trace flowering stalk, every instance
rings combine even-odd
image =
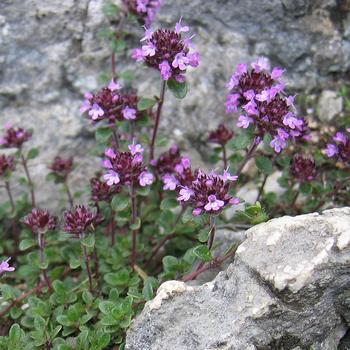
[[[263,193],[265,185],[266,185],[267,179],[269,175],[267,174],[265,174],[263,180],[259,189],[258,196],[257,194],[256,202],[259,201]]]
[[[44,232],[39,232],[38,235],[38,239],[39,253],[40,263],[44,281],[45,281],[50,291],[52,291],[52,287],[51,282],[47,274],[47,268],[43,266],[45,266],[45,257],[44,253],[45,243]]]
[[[131,266],[133,270],[135,269],[137,253],[137,237],[138,229],[133,229],[132,232],[132,245],[131,262]],[[133,226],[136,222],[137,216],[137,207],[136,194],[135,189],[133,185],[131,185],[131,191],[132,211],[132,216],[131,223]]]
[[[15,206],[11,190],[9,181],[5,181],[5,186],[10,202],[11,206],[11,210],[13,214],[15,211]]]
[[[208,248],[210,251],[213,245],[214,240],[216,231],[215,222],[215,216],[211,215],[210,216],[210,234],[208,242]]]
[[[84,232],[78,235],[81,242],[81,246],[85,262],[86,270],[88,275],[89,285],[89,289],[92,294],[93,290],[93,283],[91,271],[90,266],[90,257],[85,246],[82,242],[85,237],[85,233]]]
[[[32,207],[36,207],[36,202],[35,198],[34,185],[30,175],[27,163],[27,159],[21,153],[21,157],[22,165],[25,171],[26,176],[30,190]]]
[[[73,208],[74,204],[74,200],[69,187],[67,180],[65,180],[64,183],[64,187],[67,194],[69,203],[71,208]]]
[[[226,169],[228,166],[227,154],[226,149],[226,145],[222,145],[223,161],[224,165],[224,169]]]
[[[152,138],[150,146],[150,160],[154,159],[154,147],[158,129],[159,127],[160,118],[164,101],[165,94],[166,88],[166,81],[162,80],[160,95],[158,102],[158,106],[157,108],[155,124],[153,130]]]

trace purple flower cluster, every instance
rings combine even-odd
[[[104,201],[109,202],[111,201],[114,195],[118,193],[121,189],[119,185],[115,185],[109,186],[106,182],[102,181],[101,181],[99,177],[95,177],[90,180],[91,198],[91,200],[96,203]]]
[[[90,228],[92,228],[102,222],[103,218],[98,214],[93,213],[90,209],[82,205],[76,205],[73,210],[67,211],[64,215],[65,223],[64,227],[64,231],[79,236],[84,233]]]
[[[340,161],[349,166],[350,164],[350,128],[346,128],[347,133],[343,132],[337,132],[333,138],[334,143],[331,143],[327,144],[326,153],[329,158],[335,158]]]
[[[213,214],[218,214],[229,205],[236,205],[240,203],[240,199],[233,197],[228,193],[232,182],[237,180],[237,176],[231,176],[226,169],[222,175],[214,173],[206,174],[199,170],[196,179],[188,186],[183,186],[179,192],[178,200],[184,205],[188,204],[194,207],[193,214],[195,217],[204,213]]]
[[[123,0],[123,2],[128,11],[136,16],[139,22],[144,25],[149,26],[153,21],[162,4],[162,0]]]
[[[195,67],[199,66],[200,58],[198,52],[190,52],[190,48],[194,46],[191,41],[192,37],[183,38],[182,35],[190,30],[188,26],[183,26],[180,21],[176,23],[175,30],[163,29],[159,29],[153,32],[152,30],[146,29],[145,35],[140,41],[145,41],[145,45],[139,48],[133,50],[132,57],[137,61],[143,61],[147,65],[160,71],[162,79],[166,81],[172,78],[179,82],[184,82],[186,69],[190,66]]]
[[[307,182],[311,181],[315,179],[317,175],[316,165],[315,164],[315,160],[311,157],[306,157],[299,154],[296,154],[293,158],[290,168],[291,173],[298,181],[303,182]]]
[[[210,132],[208,139],[208,141],[212,143],[216,143],[223,146],[232,138],[234,134],[233,131],[224,124],[220,124],[216,130]]]
[[[104,175],[104,179],[109,186],[120,185],[139,186],[143,187],[151,185],[154,180],[153,174],[147,171],[146,167],[143,162],[143,152],[144,150],[140,144],[134,144],[129,145],[129,152],[120,152],[116,151],[111,148],[107,149],[105,152],[106,159],[104,159],[102,165],[109,171]]]
[[[28,141],[32,136],[32,132],[28,130],[26,130],[20,127],[16,128],[9,125],[8,125],[6,126],[5,127],[5,132],[4,136],[0,139],[0,145],[4,148],[21,148],[24,142]]]
[[[9,258],[6,260],[1,262],[0,265],[0,276],[3,273],[8,272],[12,272],[16,269],[14,267],[10,267],[9,263],[8,263],[11,258]]]
[[[163,189],[166,190],[176,190],[180,186],[185,186],[193,181],[195,177],[191,169],[191,162],[189,158],[181,156],[178,146],[174,145],[168,151],[161,154],[157,160],[151,161],[151,165],[155,167],[158,174],[161,178],[164,184]]]
[[[1,155],[0,158],[0,177],[3,177],[7,175],[12,172],[15,168],[14,157],[12,156]]]
[[[287,147],[288,140],[293,140],[304,136],[307,131],[307,126],[304,119],[296,117],[294,103],[294,96],[285,96],[284,92],[285,84],[281,79],[284,72],[283,69],[276,67],[270,71],[270,66],[267,58],[260,58],[251,64],[251,69],[249,69],[247,64],[239,64],[235,72],[227,85],[231,93],[227,96],[226,107],[227,113],[234,113],[238,112],[242,113],[239,117],[237,126],[241,128],[247,128],[251,125],[255,126],[256,136],[261,139],[265,134],[270,134],[273,138],[269,145],[278,153]]]
[[[26,216],[21,220],[32,232],[36,234],[43,233],[47,232],[49,230],[53,230],[56,228],[57,218],[51,215],[47,210],[42,210],[37,208],[33,208],[31,213]]]
[[[94,94],[89,92],[85,94],[85,99],[79,111],[83,114],[87,114],[90,119],[94,122],[98,122],[103,120],[107,120],[111,123],[113,123],[117,120],[135,120],[142,116],[145,113],[137,111],[138,96],[134,93],[123,93],[118,91],[122,89],[121,83],[112,80],[107,87],[102,88],[100,91]]]
[[[66,179],[69,174],[73,169],[73,157],[66,158],[66,159],[59,156],[56,156],[53,162],[49,167],[55,175],[64,180]]]

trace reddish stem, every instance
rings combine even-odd
[[[34,190],[34,185],[31,178],[28,168],[27,161],[23,155],[21,153],[21,157],[23,168],[24,168],[28,183],[30,190],[32,206],[33,208],[36,207],[35,195]]]
[[[154,126],[152,138],[150,146],[150,160],[154,159],[154,147],[160,120],[161,113],[164,101],[165,94],[166,88],[166,81],[162,81],[160,96],[158,101],[158,105],[156,115],[155,125]]]

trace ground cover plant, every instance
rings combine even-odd
[[[209,144],[208,169],[196,169],[176,144],[167,144],[159,134],[163,108],[167,108],[166,95],[172,94],[180,100],[186,97],[189,88],[186,77],[200,65],[200,53],[194,48],[195,36],[181,17],[172,28],[152,29],[152,22],[161,4],[158,0],[124,0],[121,8],[109,3],[104,10],[111,26],[103,29],[102,34],[111,44],[111,70],[108,80],[100,90],[86,93],[80,109],[82,116],[95,132],[96,138],[95,154],[101,158],[101,165],[89,182],[88,200],[83,202],[70,187],[70,176],[74,170],[74,159],[58,156],[50,163],[47,181],[51,181],[53,189],[59,186],[66,192],[66,206],[52,213],[38,205],[36,198],[37,188],[28,166],[41,150],[29,147],[36,130],[25,130],[19,125],[4,125],[0,140],[1,148],[7,151],[0,155],[0,174],[2,193],[8,197],[0,206],[1,243],[0,251],[0,349],[124,349],[125,331],[162,282],[172,279],[192,281],[205,271],[234,258],[236,246],[229,246],[221,256],[214,255],[216,231],[223,228],[232,232],[284,215],[294,215],[349,204],[350,128],[349,118],[346,114],[337,121],[338,128],[316,124],[299,115],[296,103],[298,97],[288,94],[283,78],[285,71],[280,67],[271,67],[267,58],[260,57],[253,61],[239,64],[227,82],[226,110],[232,121],[224,125],[218,117],[217,128],[204,137],[204,142]],[[147,96],[126,73],[118,71],[118,53],[131,51],[131,56],[144,70],[158,70],[160,90],[158,97]],[[125,23],[145,27],[138,47],[130,51]],[[239,196],[239,190],[252,183],[256,186],[256,199],[248,203]],[[20,181],[28,189],[22,196],[14,196],[12,189],[16,174],[22,174]],[[280,191],[274,192],[266,187],[269,177],[277,174]],[[346,99],[347,93],[345,88],[342,93]]]

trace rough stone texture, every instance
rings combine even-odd
[[[324,122],[328,122],[332,120],[333,118],[341,113],[343,108],[343,103],[342,99],[337,92],[325,90],[321,94],[319,98],[317,107],[319,119]]]
[[[288,68],[288,81],[294,90],[301,91],[307,90],[336,89],[338,83],[345,79],[350,67],[350,5],[348,0],[207,0],[164,0],[165,4],[159,15],[159,23],[171,26],[182,14],[197,35],[195,40],[202,55],[202,66],[188,74],[191,87],[187,98],[180,103],[168,95],[161,127],[176,140],[190,140],[190,144],[196,144],[197,134],[215,126],[224,118],[225,84],[237,63],[265,54],[273,63]],[[35,128],[34,145],[42,146],[42,155],[38,162],[47,162],[57,153],[61,151],[79,156],[79,165],[85,169],[84,175],[76,173],[74,181],[75,188],[82,188],[81,179],[87,177],[98,164],[95,160],[88,160],[88,150],[92,144],[92,128],[79,116],[78,108],[84,91],[98,88],[98,72],[109,70],[109,47],[98,36],[98,31],[105,21],[101,9],[104,0],[1,0],[0,5],[0,106],[1,110],[0,123],[8,121]],[[141,94],[152,96],[158,89],[158,75],[154,71],[146,80],[140,65],[137,69],[125,58],[120,60],[119,68],[132,68],[141,79],[138,88]],[[45,178],[45,168],[34,167],[39,180]],[[50,193],[46,184],[40,193]],[[132,30],[139,37],[141,33],[141,28]],[[206,147],[199,152],[205,157]],[[136,35],[133,40],[137,44]]]
[[[254,227],[246,232],[247,238],[238,248],[235,260],[225,272],[221,272],[214,280],[199,287],[187,286],[181,282],[171,281],[162,285],[156,298],[148,303],[142,313],[135,321],[127,335],[126,350],[155,350],[167,348],[182,350],[195,350],[296,349],[313,349],[336,350],[340,340],[346,332],[349,320],[350,254],[350,208],[326,210],[322,215],[311,214],[294,217],[282,217]]]

